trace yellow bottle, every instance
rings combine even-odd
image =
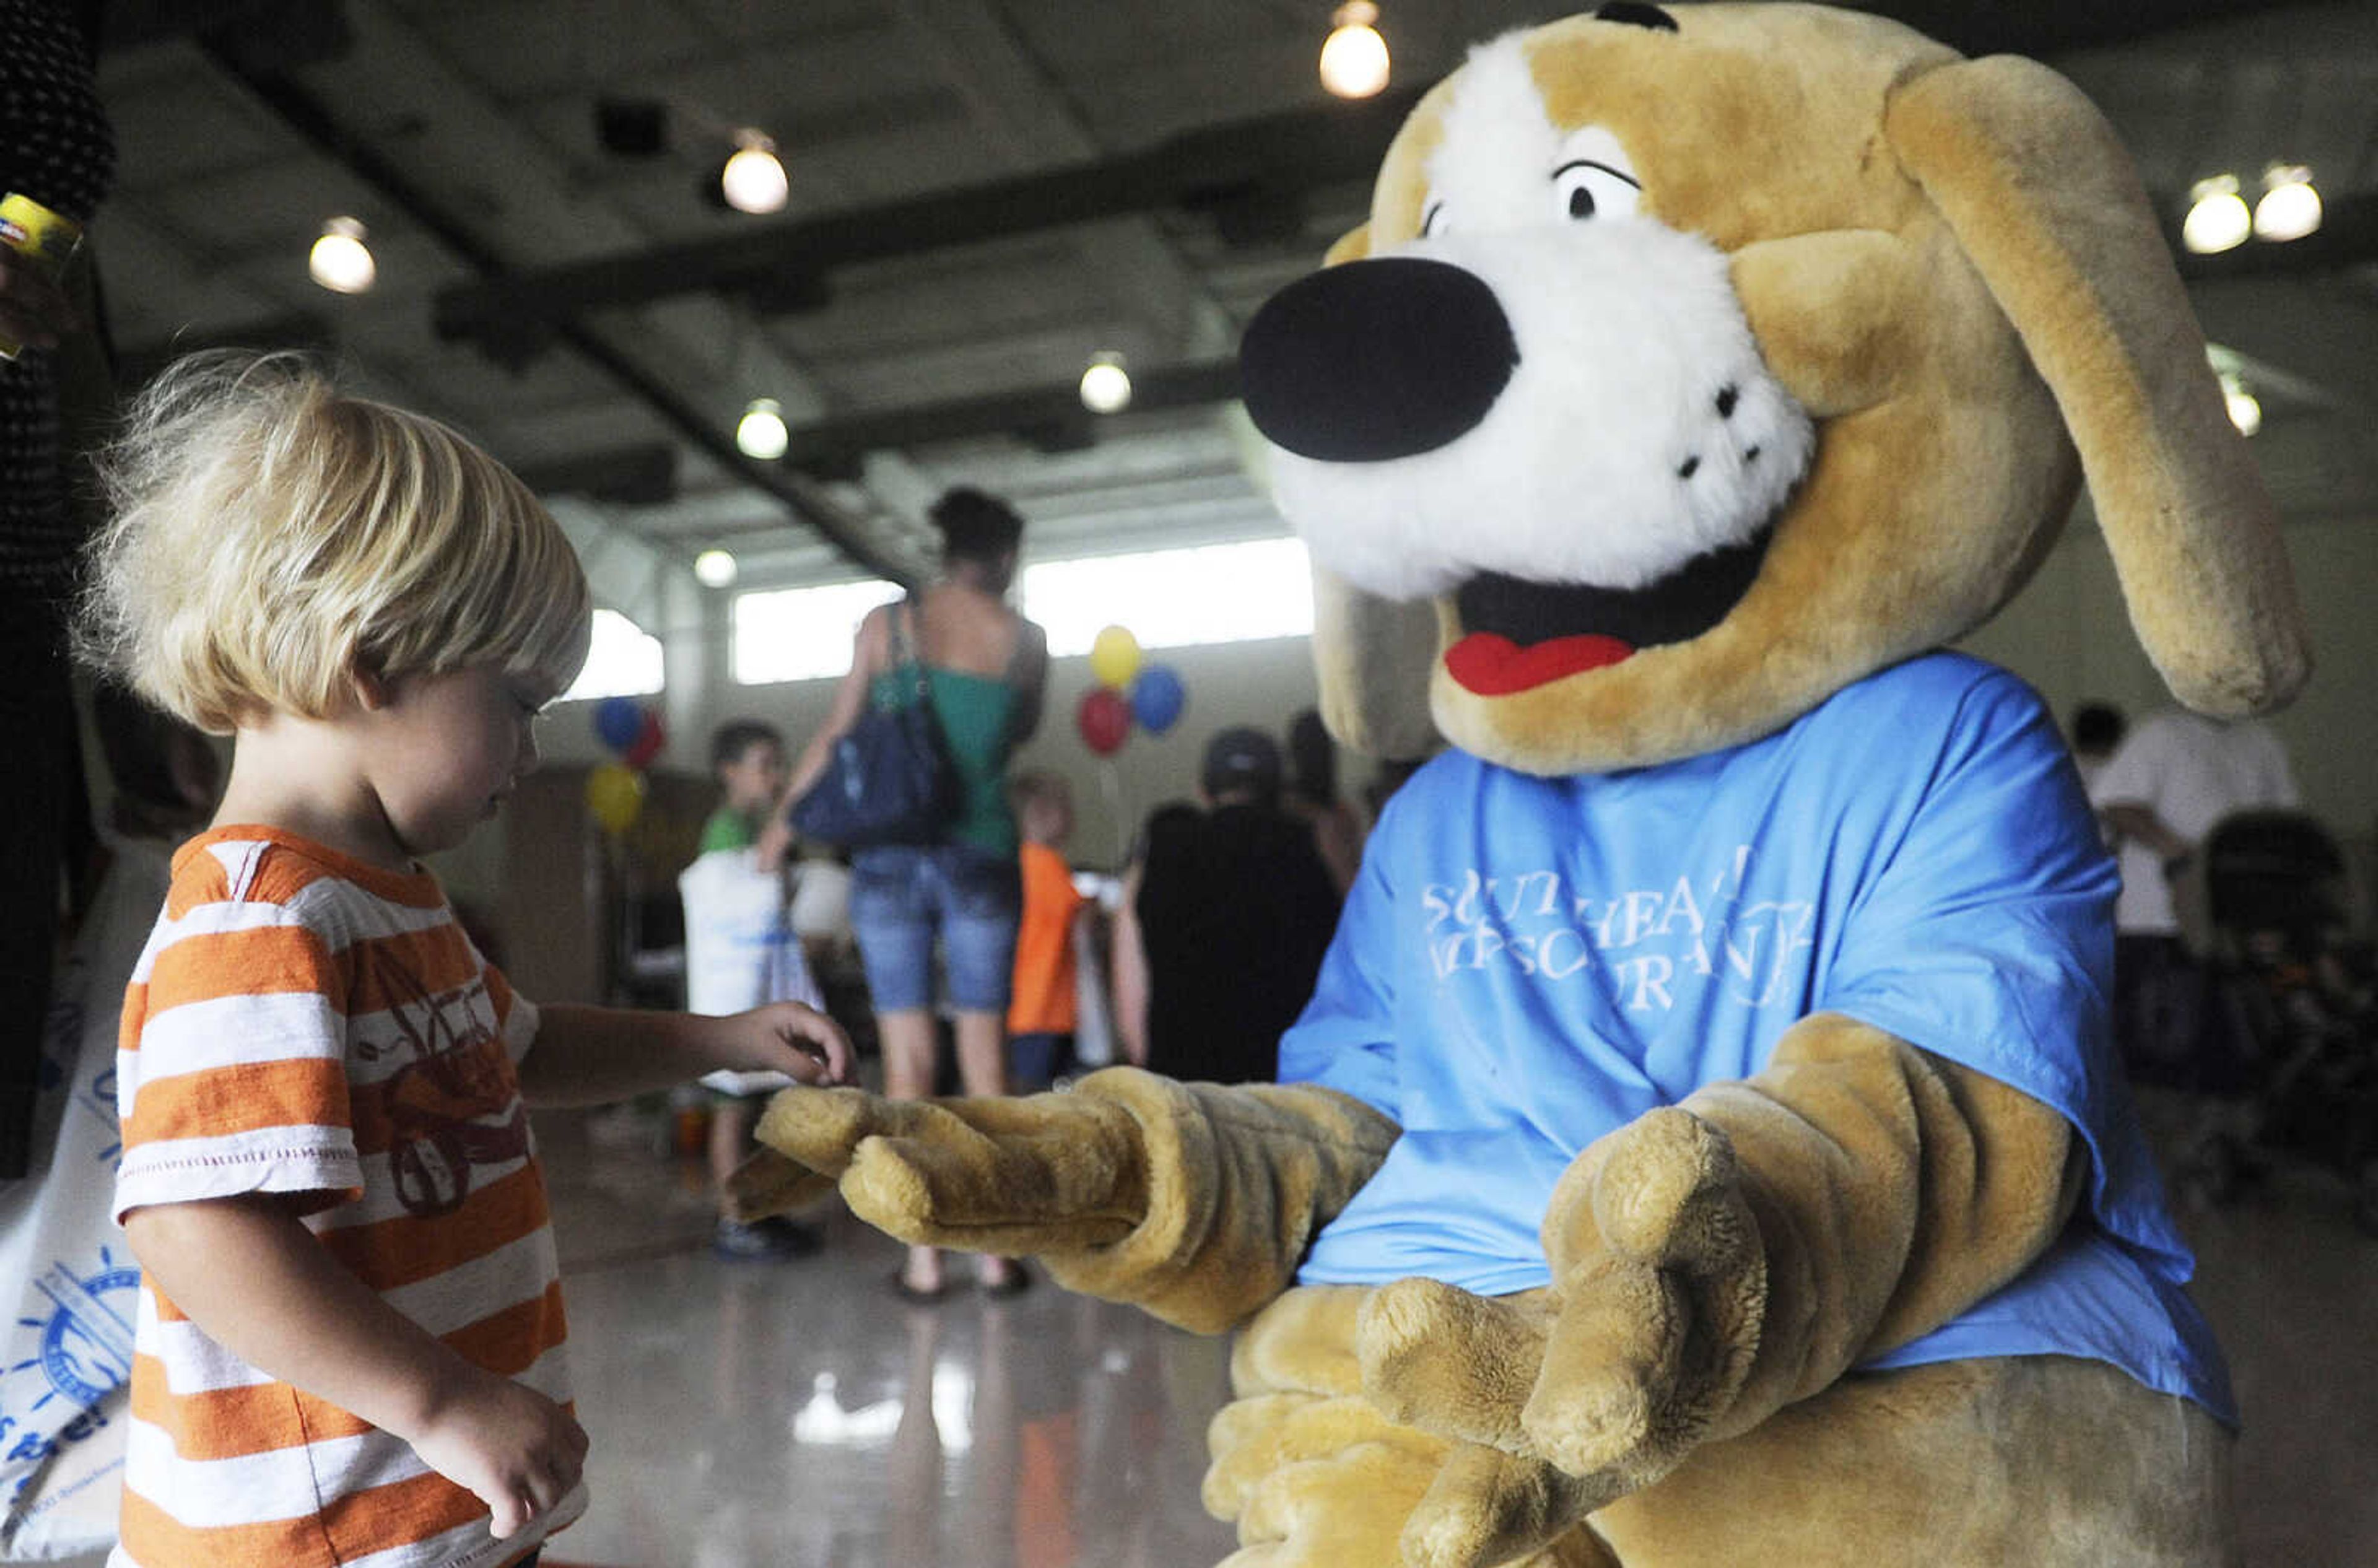
[[[0,242],[24,257],[54,283],[62,285],[67,264],[83,237],[80,224],[18,194],[0,195]],[[14,361],[25,345],[0,332],[0,360]]]

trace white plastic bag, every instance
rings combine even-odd
[[[117,1038],[124,992],[168,890],[171,865],[163,846],[109,836],[114,856],[58,981],[44,1031],[43,1085],[36,1111],[34,1170],[24,1179],[0,1183],[0,1561],[41,1561],[102,1550],[115,1541],[128,1414],[128,1387],[139,1269],[112,1215],[114,1179],[121,1150],[114,1090]]]
[[[738,1012],[773,1001],[794,1000],[823,1010],[823,1002],[789,918],[785,877],[759,869],[755,848],[714,850],[697,857],[679,876],[679,886],[685,911],[687,1006],[691,1012],[717,1015]],[[726,1094],[749,1095],[791,1086],[793,1080],[780,1073],[721,1071],[706,1074],[702,1082]]]

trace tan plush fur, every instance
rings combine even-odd
[[[1294,1290],[1250,1325],[1233,1359],[1235,1403],[1213,1422],[1207,1504],[1287,1564],[1364,1568],[1479,1562],[1594,1564],[1627,1568],[1734,1568],[1770,1563],[1802,1568],[1998,1568],[2013,1563],[2117,1568],[2224,1568],[2239,1561],[2227,1522],[2226,1435],[2204,1411],[2098,1363],[2055,1357],[1986,1359],[1851,1376],[1778,1410],[1745,1433],[1701,1446],[1662,1480],[1573,1521],[1551,1540],[1507,1558],[1420,1554],[1408,1536],[1397,1555],[1338,1555],[1327,1543],[1330,1514],[1317,1506],[1284,1527],[1276,1515],[1249,1521],[1243,1505],[1268,1476],[1291,1462],[1326,1461],[1303,1484],[1332,1496],[1372,1497],[1383,1513],[1427,1496],[1404,1448],[1396,1464],[1375,1463],[1389,1447],[1334,1375],[1349,1359],[1345,1342],[1369,1292],[1344,1287]],[[1473,1473],[1466,1478],[1472,1495],[1502,1498],[1521,1490]],[[1433,1484],[1456,1470],[1456,1446],[1443,1448]],[[1342,1296],[1315,1312],[1303,1298]]]
[[[1243,1321],[1286,1288],[1311,1238],[1377,1167],[1399,1130],[1359,1100],[1319,1087],[1185,1085],[1131,1068],[1111,1068],[1085,1078],[1069,1092],[1020,1098],[897,1102],[853,1089],[784,1093],[772,1101],[755,1131],[765,1148],[735,1179],[747,1214],[768,1213],[767,1194],[807,1191],[785,1173],[788,1164],[835,1180],[855,1214],[890,1234],[919,1244],[1041,1256],[1053,1277],[1072,1289],[1129,1302],[1195,1332],[1218,1333]]]
[[[1859,676],[1970,630],[2020,588],[2063,523],[2084,466],[2143,640],[2183,701],[2226,714],[2273,707],[2297,689],[2310,668],[2270,506],[2222,401],[2147,202],[2104,121],[2058,76],[2024,61],[1969,62],[1888,20],[1804,6],[1681,6],[1678,34],[1575,18],[1530,34],[1531,70],[1557,123],[1603,125],[1617,134],[1642,173],[1644,209],[1721,246],[1768,366],[1820,421],[1817,461],[1781,519],[1760,578],[1728,616],[1703,635],[1508,696],[1479,696],[1380,638],[1425,636],[1419,624],[1334,602],[1364,596],[1340,583],[1322,585],[1315,642],[1327,714],[1351,716],[1350,743],[1408,747],[1426,718],[1454,745],[1520,770],[1553,774],[1659,763],[1766,735]],[[1383,164],[1370,221],[1333,255],[1347,258],[1416,234],[1426,198],[1426,170],[1457,77],[1424,99]],[[1448,603],[1440,606],[1439,647],[1461,631]]]

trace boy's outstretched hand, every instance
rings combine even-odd
[[[775,1071],[801,1083],[833,1085],[849,1083],[853,1070],[853,1051],[847,1035],[832,1018],[804,1004],[786,1000],[706,1022],[720,1032],[715,1048],[720,1067],[741,1071]]]

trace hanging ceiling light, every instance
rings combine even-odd
[[[693,563],[693,570],[697,579],[703,586],[714,589],[724,589],[735,581],[739,573],[739,564],[732,554],[724,549],[713,548],[700,552]]]
[[[2263,412],[2260,402],[2245,387],[2241,379],[2234,375],[2223,375],[2221,380],[2228,413],[2232,423],[2243,437],[2252,437],[2260,430],[2263,420]]]
[[[756,129],[746,129],[737,132],[738,150],[728,157],[720,174],[720,189],[727,203],[738,210],[755,215],[780,211],[787,203],[790,183],[772,138]]]
[[[1080,401],[1091,412],[1102,414],[1117,413],[1129,406],[1133,393],[1132,384],[1120,351],[1102,351],[1094,355],[1083,373],[1079,384]]]
[[[376,263],[366,243],[366,232],[361,221],[345,215],[330,218],[309,253],[308,272],[313,281],[328,290],[349,294],[361,293],[372,288],[376,281]]]
[[[2247,238],[2252,228],[2252,215],[2239,193],[2239,183],[2234,175],[2223,174],[2197,183],[2191,190],[2191,207],[2183,224],[2182,242],[2185,248],[2194,254],[2212,254],[2234,248]]]
[[[789,433],[776,399],[758,398],[751,401],[739,422],[736,432],[737,447],[747,456],[764,462],[780,459],[788,448]]]
[[[2264,174],[2264,193],[2254,207],[2252,230],[2261,239],[2283,242],[2302,238],[2319,230],[2323,217],[2322,201],[2312,181],[2312,171],[2305,166],[2273,164]]]
[[[1349,0],[1332,14],[1332,30],[1319,56],[1319,75],[1327,90],[1341,98],[1357,99],[1377,94],[1388,82],[1390,64],[1387,44],[1374,25],[1379,17],[1377,6],[1369,0]]]

